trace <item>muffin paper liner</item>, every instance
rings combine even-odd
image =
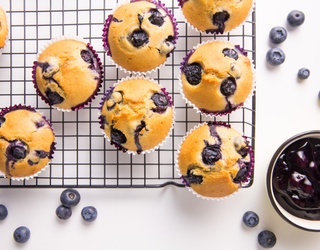
[[[223,32],[224,33],[219,33],[211,31],[203,31],[199,29],[190,23],[183,13],[182,8],[183,4],[187,1],[185,0],[178,0],[178,6],[180,7],[183,19],[184,19],[184,22],[188,24],[188,26],[197,32],[201,33],[202,34],[222,35],[224,35],[235,30],[237,28],[244,24],[247,20],[250,15],[252,15],[255,6],[255,2],[254,0],[252,1],[252,5],[246,17],[243,22],[242,22],[238,25],[231,29],[231,30]]]
[[[8,27],[8,33],[6,37],[4,46],[1,48],[0,49],[0,55],[2,54],[4,50],[8,43],[10,35],[10,27],[9,20],[10,20],[7,15],[6,11],[1,5],[0,3],[0,8],[5,12],[7,25]]]
[[[112,85],[105,93],[101,100],[99,108],[99,121],[100,127],[104,136],[109,142],[110,144],[115,146],[115,148],[124,152],[132,155],[141,154],[147,154],[153,152],[161,147],[166,141],[170,135],[171,131],[173,130],[175,119],[175,111],[171,96],[169,94],[166,90],[165,88],[161,88],[161,90],[167,97],[171,106],[173,111],[171,128],[168,131],[168,133],[166,137],[159,144],[152,148],[144,151],[140,152],[129,150],[118,144],[112,142],[111,140],[106,134],[104,130],[103,120],[102,118],[101,111],[105,101],[109,96],[117,85],[123,82],[134,79],[141,79],[148,80],[159,85],[158,83],[151,78],[139,75],[137,76],[129,76],[117,81],[117,82]]]
[[[197,48],[208,43],[209,43],[217,41],[221,41],[219,40],[209,40],[198,44],[188,51],[186,55],[180,64],[179,81],[179,87],[182,97],[189,106],[193,107],[196,111],[198,113],[207,117],[213,118],[214,117],[224,116],[230,114],[239,109],[243,107],[253,96],[255,92],[256,85],[255,68],[253,63],[251,59],[251,67],[253,75],[253,78],[251,91],[244,102],[239,104],[235,107],[229,110],[217,111],[216,112],[204,110],[199,108],[184,95],[182,81],[182,72],[184,68],[185,64],[193,53],[194,53]],[[234,45],[240,53],[241,53],[245,56],[247,56],[247,52],[242,48],[238,45]],[[225,41],[230,43],[232,44],[230,41]]]
[[[57,110],[64,112],[76,111],[83,108],[91,103],[96,97],[102,86],[103,81],[104,77],[103,66],[101,60],[96,52],[90,43],[87,42],[83,39],[79,37],[71,36],[60,36],[54,38],[46,43],[38,53],[36,57],[36,61],[33,62],[32,72],[32,76],[34,88],[35,88],[37,93],[44,102]],[[95,90],[92,94],[85,102],[81,103],[76,106],[71,108],[72,109],[63,109],[50,104],[47,99],[40,91],[37,85],[36,80],[36,71],[38,59],[41,53],[52,44],[58,41],[64,40],[68,40],[70,39],[78,41],[85,43],[87,47],[94,55],[97,61],[98,66],[100,71],[100,76],[98,81],[97,79],[97,85]]]
[[[202,126],[207,125],[210,123],[220,126],[224,126],[228,128],[232,128],[230,124],[223,122],[219,121],[216,121],[212,122],[204,122],[200,123],[195,126],[185,134],[185,135],[181,140],[179,147],[177,151],[176,159],[175,164],[176,171],[177,171],[180,178],[188,191],[200,198],[207,200],[211,200],[216,201],[224,200],[232,197],[240,191],[240,189],[249,187],[253,181],[254,166],[255,162],[254,157],[254,152],[248,141],[246,136],[242,134],[242,136],[246,141],[248,144],[249,148],[250,164],[250,168],[244,181],[240,182],[239,187],[236,191],[230,194],[223,197],[210,197],[202,195],[194,191],[194,189],[190,186],[187,183],[184,179],[183,174],[182,176],[179,166],[178,159],[179,153],[180,155],[181,146],[184,141],[193,131]]]
[[[18,181],[29,180],[35,178],[47,169],[51,163],[51,162],[54,157],[54,153],[56,149],[56,143],[55,140],[51,146],[50,153],[48,157],[49,161],[47,165],[45,166],[35,174],[29,176],[19,177],[13,177],[15,176],[10,177],[6,176],[6,174],[0,171],[0,176],[1,176],[8,179]],[[19,104],[4,108],[0,111],[0,117],[10,112],[17,110],[22,110],[20,109],[28,110],[30,111],[39,113],[42,117],[45,120],[52,130],[55,139],[55,134],[51,121],[48,119],[40,112],[34,108],[33,107],[20,104]]]
[[[116,63],[113,59],[108,40],[108,31],[114,14],[110,14],[105,21],[103,29],[102,37],[103,47],[106,53],[109,57],[111,60],[112,64],[121,70],[131,75],[133,74],[142,75],[142,76],[148,74],[155,72],[163,66],[164,66],[167,61],[166,59],[165,62],[150,70],[146,71],[139,71],[129,70]],[[177,22],[171,10],[168,9],[161,1],[153,0],[127,0],[127,2],[120,4],[113,9],[112,13],[113,13],[121,6],[130,3],[142,1],[145,1],[153,3],[156,5],[161,7],[167,14],[170,18],[172,22],[174,30],[174,37],[173,44],[175,45],[178,39],[178,35],[179,35]],[[174,52],[174,48],[172,51],[167,54],[167,59]]]

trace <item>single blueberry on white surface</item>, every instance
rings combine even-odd
[[[275,246],[277,240],[275,234],[272,232],[268,230],[262,230],[258,235],[258,242],[261,247],[266,248],[271,248]]]
[[[276,26],[271,29],[269,33],[269,37],[272,43],[277,44],[279,44],[285,41],[287,37],[287,31],[284,27],[278,26]]]
[[[310,75],[310,70],[306,68],[302,68],[300,69],[299,70],[297,76],[300,80],[304,80],[308,78]]]
[[[285,54],[282,49],[278,48],[273,48],[269,49],[266,55],[266,59],[269,64],[275,66],[277,66],[281,64],[285,61]]]
[[[259,221],[259,217],[255,212],[251,211],[246,211],[248,212],[245,212],[242,218],[244,224],[248,227],[252,228],[258,225]]]
[[[81,214],[82,217],[85,221],[90,222],[94,221],[97,217],[97,209],[95,207],[91,206],[87,206],[82,209]]]
[[[67,207],[63,205],[59,205],[56,210],[56,214],[58,218],[62,220],[66,220],[70,218],[72,214],[72,211],[70,207]]]
[[[30,232],[29,228],[28,228],[24,226],[21,226],[19,227],[14,231],[13,236],[14,240],[18,243],[26,243],[30,238],[31,233]]]
[[[287,18],[287,22],[288,22],[290,26],[295,27],[299,26],[303,24],[305,20],[305,16],[303,12],[298,10],[293,10],[288,14]]]
[[[67,207],[73,207],[77,205],[79,203],[81,198],[80,194],[77,190],[70,188],[68,188],[63,191],[60,196],[60,200],[63,205]]]
[[[5,219],[7,217],[8,213],[8,211],[5,205],[1,204],[0,205],[0,221]]]

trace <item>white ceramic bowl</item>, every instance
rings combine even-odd
[[[271,159],[267,173],[266,183],[268,195],[273,206],[276,211],[284,220],[297,227],[304,230],[313,231],[320,231],[320,220],[312,220],[304,219],[297,217],[290,213],[281,206],[276,199],[274,193],[272,182],[273,173],[275,164],[277,162],[278,158],[282,153],[285,149],[293,143],[301,139],[310,138],[315,138],[320,139],[320,130],[316,130],[312,131],[307,131],[296,135],[290,138],[281,145],[277,150]]]

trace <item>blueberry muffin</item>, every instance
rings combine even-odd
[[[157,1],[131,0],[129,3],[121,5],[109,16],[105,23],[103,34],[103,39],[104,47],[107,53],[120,68],[130,72],[138,72],[142,73],[150,71],[164,64],[167,58],[174,49],[177,37],[177,25],[171,13],[164,5]]]
[[[230,31],[238,26],[244,22],[249,14],[253,4],[253,0],[210,0],[212,1],[204,0],[179,0],[179,4],[186,19],[193,27],[202,32],[220,34]]]
[[[34,62],[33,79],[34,85],[38,93],[45,102],[54,107],[63,111],[78,110],[88,104],[96,95],[100,88],[103,77],[103,73],[101,63],[99,58],[92,46],[80,40],[68,38],[54,39],[38,56],[38,60]]]
[[[17,105],[3,109],[0,113],[0,170],[7,178],[20,179],[26,179],[31,178],[43,170],[50,162],[53,157],[53,152],[55,148],[55,136],[50,123],[47,119],[33,108],[21,105]]]
[[[103,98],[100,109],[100,125],[108,139],[118,148],[124,151],[135,154],[145,153],[155,149],[165,140],[169,133],[173,124],[174,116],[173,104],[170,97],[166,91],[157,84],[151,80],[146,78],[127,78],[116,84],[108,90]]]
[[[177,158],[177,163],[179,171],[187,187],[200,196],[206,198],[222,198],[230,195],[237,191],[243,184],[248,182],[252,175],[253,167],[253,152],[247,140],[238,132],[229,125],[222,123],[207,122],[199,125],[189,132],[182,142],[180,146]]]
[[[6,13],[0,6],[0,53],[4,46],[5,46],[8,35],[8,27],[6,15]]]
[[[246,55],[243,49],[229,42],[216,40],[203,43],[199,46],[189,52],[182,62],[181,69],[181,91],[186,100],[195,108],[205,114],[212,115],[223,115],[231,112],[242,106],[245,101],[252,92],[254,85],[254,75],[251,61]]]

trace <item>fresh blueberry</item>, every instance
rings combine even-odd
[[[126,137],[120,130],[112,128],[111,133],[111,141],[118,144],[122,144],[127,142],[127,138]]]
[[[246,211],[248,212],[245,212],[242,218],[243,223],[248,227],[252,228],[258,225],[259,221],[259,217],[255,212],[251,211]]]
[[[133,32],[129,37],[128,39],[134,47],[138,48],[148,43],[149,41],[149,37],[147,33],[143,30],[139,29],[134,31]]]
[[[82,217],[85,221],[90,222],[94,221],[97,217],[98,213],[97,214],[97,209],[95,207],[91,206],[87,206],[82,209],[81,214]]]
[[[63,205],[67,207],[73,207],[77,205],[79,203],[81,198],[80,194],[77,190],[70,188],[68,188],[63,191],[60,196],[60,200]]]
[[[67,207],[63,205],[59,205],[56,210],[56,214],[58,218],[62,220],[66,220],[70,218],[72,214],[72,211],[70,207]]]
[[[164,18],[160,12],[156,9],[152,9],[150,10],[151,16],[147,19],[149,20],[151,24],[161,27],[162,26],[164,22]]]
[[[5,219],[7,217],[8,213],[8,211],[5,205],[1,204],[0,205],[0,221]]]
[[[272,48],[270,49],[269,49],[266,55],[266,59],[269,64],[275,66],[277,66],[281,64],[285,61],[285,53],[279,48]]]
[[[235,78],[233,77],[229,77],[225,79],[224,79],[221,84],[220,89],[221,93],[225,96],[228,96],[233,95],[236,90],[237,87]]]
[[[259,245],[263,247],[264,248],[272,248],[276,243],[276,237],[274,233],[268,230],[262,230],[258,235],[258,241]]]
[[[290,26],[295,27],[299,26],[303,24],[305,20],[305,16],[303,12],[298,10],[294,10],[290,12],[287,17],[287,22],[288,22]]]
[[[297,76],[300,80],[302,80],[306,79],[310,76],[310,72],[309,69],[305,68],[300,68],[302,69],[299,69]]]
[[[271,28],[269,35],[270,40],[275,44],[279,44],[285,41],[287,37],[287,31],[284,27],[278,26]]]
[[[197,85],[201,82],[202,74],[202,66],[198,63],[193,63],[186,65],[183,70],[183,72],[186,76],[187,81],[192,85]]]
[[[14,240],[18,243],[26,243],[30,238],[30,232],[29,228],[28,228],[24,226],[21,226],[16,229],[15,230],[13,234],[13,236]]]

